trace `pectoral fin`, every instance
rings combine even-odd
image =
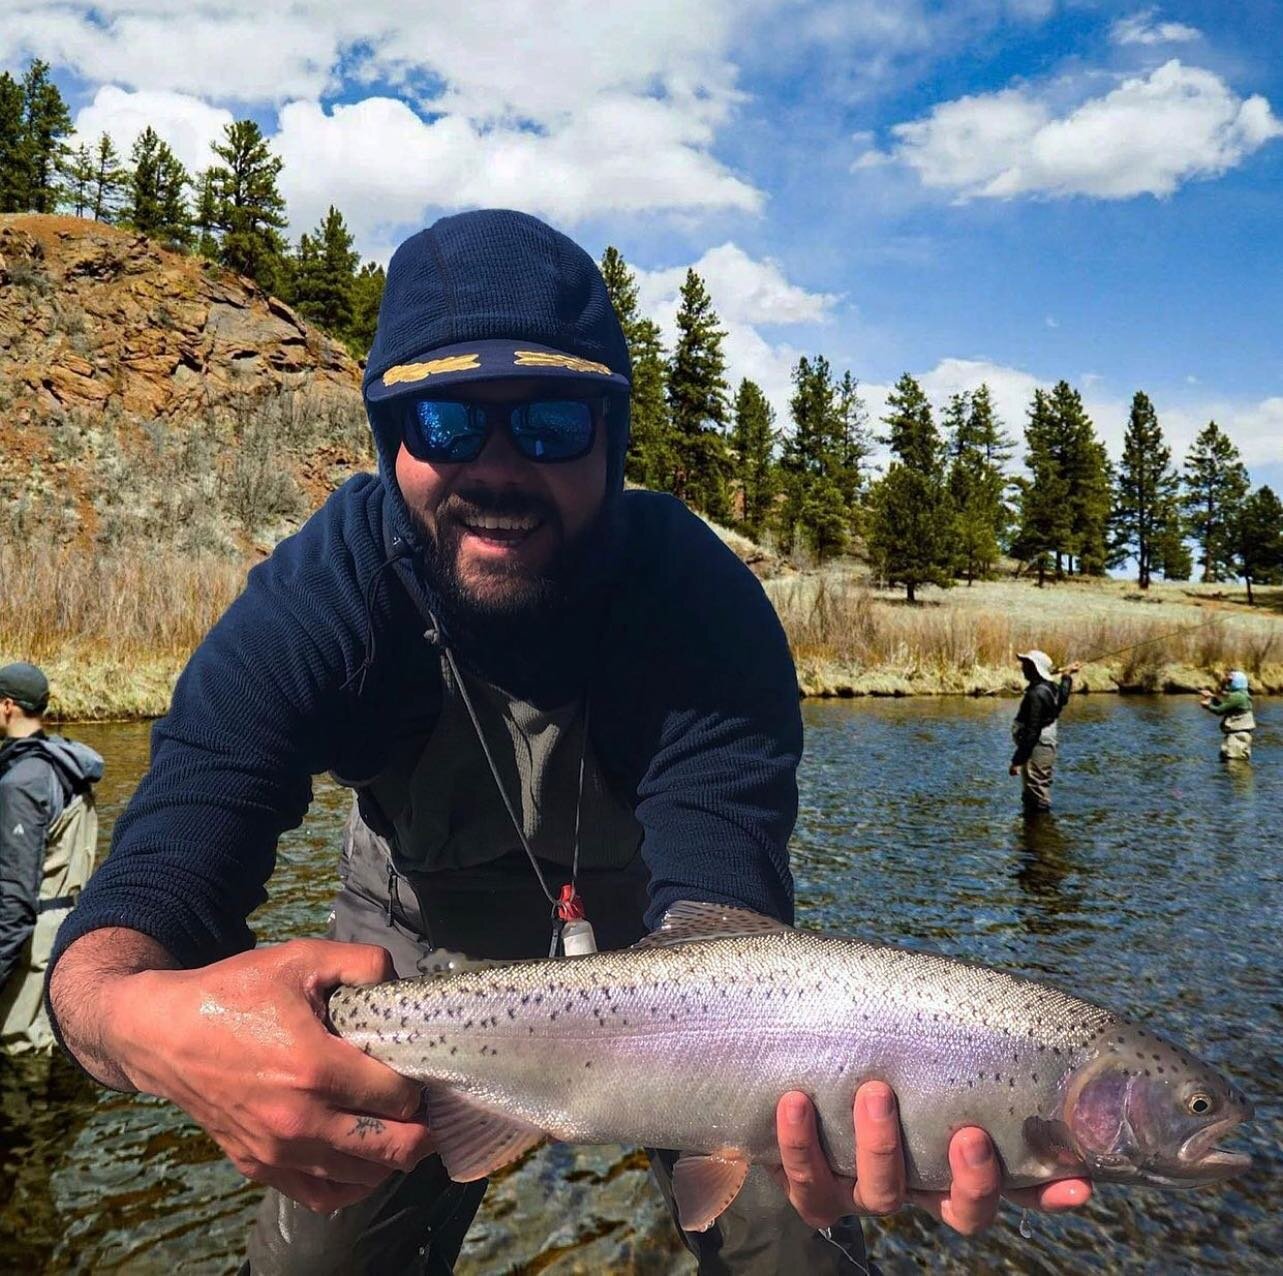
[[[450,1178],[457,1182],[469,1182],[485,1177],[512,1161],[547,1137],[541,1128],[483,1106],[469,1096],[450,1089],[429,1087],[427,1094],[427,1114],[429,1128]]]
[[[743,1186],[749,1167],[749,1162],[736,1152],[713,1155],[683,1155],[677,1160],[672,1173],[672,1184],[681,1226],[684,1230],[700,1232],[707,1230],[733,1201]]]

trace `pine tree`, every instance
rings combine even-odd
[[[23,118],[18,157],[21,180],[25,186],[23,207],[37,213],[55,212],[59,197],[59,179],[67,149],[64,138],[73,131],[71,117],[62,95],[50,78],[48,64],[35,59],[29,66],[22,80]]]
[[[987,385],[982,384],[975,392],[955,395],[950,401],[944,418],[949,458],[948,487],[956,512],[957,566],[970,585],[976,577],[987,575],[997,560],[1010,515],[1004,499],[1007,483],[1004,465],[1014,447],[995,414]]]
[[[62,203],[71,210],[73,217],[83,217],[90,207],[95,169],[94,158],[86,144],[82,143],[77,147],[69,151],[64,161],[62,172],[63,180],[61,194]]]
[[[842,400],[843,388],[834,383],[829,363],[823,355],[800,358],[793,370],[794,393],[789,404],[794,429],[784,440],[780,468],[784,497],[778,516],[781,544],[793,550],[799,531],[820,562],[839,553],[846,547],[851,525],[851,510],[847,492],[857,488],[860,480],[858,467],[853,478],[843,464],[849,453],[860,445],[847,438],[848,431],[859,426],[859,401]],[[845,393],[854,396],[854,381],[844,379]]]
[[[1170,581],[1189,581],[1193,568],[1192,556],[1184,535],[1184,522],[1177,509],[1173,507],[1167,511],[1154,544],[1153,569],[1161,573],[1164,579]]]
[[[1212,420],[1200,433],[1190,448],[1184,467],[1182,507],[1187,518],[1190,532],[1201,550],[1202,580],[1212,582],[1221,581],[1232,575],[1232,528],[1240,506],[1249,491],[1250,481],[1238,449]]]
[[[776,479],[773,453],[775,440],[774,411],[759,386],[751,380],[743,379],[736,393],[731,447],[734,456],[735,478],[739,490],[742,510],[740,524],[745,534],[754,540],[760,540],[771,512],[776,489]]]
[[[363,359],[372,345],[387,272],[382,266],[368,261],[358,270],[353,287],[353,319],[344,341],[355,357]]]
[[[657,490],[672,490],[676,467],[675,446],[667,390],[668,364],[659,326],[650,319],[640,318],[634,328],[632,353],[631,432],[628,477],[640,485]]]
[[[619,323],[631,345],[631,331],[639,319],[637,282],[633,272],[627,265],[621,253],[613,246],[607,246],[600,261],[600,270]]]
[[[1009,551],[1023,563],[1033,565],[1038,573],[1038,584],[1042,587],[1056,557],[1070,540],[1072,528],[1069,486],[1054,445],[1059,431],[1058,418],[1048,392],[1037,388],[1028,414],[1025,463],[1030,475],[1018,481],[1019,505],[1017,530]]]
[[[25,210],[26,191],[25,162],[23,152],[24,124],[24,101],[22,85],[8,73],[0,73],[0,214]]]
[[[325,217],[312,236],[302,235],[295,260],[290,300],[302,316],[317,323],[336,337],[351,332],[354,317],[355,285],[359,256],[353,249],[354,238],[345,225],[342,215],[334,206],[330,206]]]
[[[874,448],[874,441],[868,425],[868,413],[856,380],[848,369],[838,384],[836,395],[836,466],[835,475],[852,522],[856,521],[859,505],[867,483],[867,467]]]
[[[681,499],[715,519],[724,519],[728,512],[727,482],[730,468],[724,431],[729,419],[722,330],[702,279],[693,269],[688,269],[681,291],[681,301],[677,318],[678,340],[669,365],[667,391],[673,442],[673,492]]]
[[[220,225],[215,175],[212,168],[206,168],[199,173],[194,183],[196,197],[192,224],[195,250],[200,256],[210,261],[218,261],[220,249],[218,234]]]
[[[1114,518],[1116,533],[1115,548],[1135,557],[1138,567],[1138,585],[1143,590],[1149,587],[1154,564],[1155,547],[1171,526],[1177,506],[1178,478],[1171,465],[1171,456],[1151,401],[1139,390],[1134,397],[1124,438],[1122,459],[1117,479]]]
[[[123,163],[110,136],[105,133],[100,136],[93,154],[93,176],[90,209],[90,216],[96,221],[110,223],[115,221],[126,198],[130,175]]]
[[[191,218],[186,199],[186,189],[191,182],[184,167],[167,144],[149,126],[137,138],[131,151],[132,171],[129,178],[125,221],[140,232],[165,244],[185,246],[191,242]]]
[[[926,583],[951,586],[955,511],[944,483],[903,462],[894,462],[872,490],[868,548],[879,573],[888,584],[904,584],[909,602],[915,602],[917,587]]]
[[[655,323],[640,314],[636,278],[617,248],[608,245],[603,254],[599,268],[628,345],[632,372],[630,445],[626,462],[626,478],[642,486],[661,489],[671,484],[674,464],[666,391],[666,370],[660,330]]]
[[[210,168],[220,234],[219,259],[224,266],[253,279],[267,291],[273,290],[281,273],[284,245],[280,232],[286,225],[285,204],[276,184],[283,163],[271,150],[258,125],[253,120],[237,120],[224,127],[224,142],[212,144],[220,163]]]
[[[1244,498],[1233,525],[1232,538],[1236,566],[1246,585],[1249,604],[1255,605],[1253,584],[1273,584],[1283,582],[1283,504],[1269,486],[1264,486]]]
[[[1076,558],[1079,572],[1103,574],[1108,561],[1108,529],[1112,498],[1108,460],[1103,444],[1097,439],[1093,424],[1085,411],[1079,392],[1063,380],[1055,385],[1049,397],[1050,413],[1049,447],[1064,483],[1068,510],[1067,536],[1055,550],[1057,576],[1061,575],[1062,564],[1072,573]]]
[[[917,381],[906,371],[887,398],[888,415],[882,418],[889,430],[882,440],[904,465],[925,476],[938,477],[941,471],[943,453],[939,434],[934,423],[930,404]]]

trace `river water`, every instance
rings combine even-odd
[[[1256,1101],[1256,1118],[1241,1144],[1254,1153],[1253,1171],[1235,1183],[1183,1194],[1103,1187],[1085,1211],[1056,1219],[1031,1216],[1032,1237],[1022,1238],[1014,1209],[981,1239],[965,1241],[914,1210],[868,1228],[875,1256],[885,1272],[1278,1272],[1282,1255],[1283,1000],[1278,969],[1283,927],[1283,702],[1260,702],[1254,767],[1219,764],[1215,723],[1187,697],[1076,697],[1063,720],[1055,815],[1028,824],[1017,812],[1017,782],[1005,774],[1013,702],[943,699],[807,703],[800,817],[793,849],[800,924],[964,956],[1041,978],[1146,1022],[1225,1068]],[[0,1060],[0,1272],[234,1272],[259,1191],[238,1177],[206,1137],[166,1103],[100,1091],[63,1061],[19,1068]],[[495,1180],[459,1263],[463,1273],[690,1272],[640,1157],[623,1149],[552,1146],[538,1150]],[[322,779],[305,825],[284,840],[272,898],[254,919],[262,941],[319,932],[328,910],[346,793]],[[105,837],[147,762],[146,726],[87,726],[69,732],[97,747],[108,761],[99,797]]]

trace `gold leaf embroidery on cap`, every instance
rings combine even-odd
[[[383,374],[383,384],[387,386],[426,379],[435,374],[475,369],[479,367],[479,355],[475,353],[452,356],[422,362],[395,366]]]
[[[517,349],[514,353],[514,366],[547,367],[557,367],[579,372],[593,373],[608,376],[612,375],[610,368],[603,364],[569,355]]]

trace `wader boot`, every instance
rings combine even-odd
[[[393,866],[388,844],[364,823],[355,806],[344,839],[341,880],[328,935],[337,940],[375,944],[388,948],[399,977],[412,977],[439,968],[459,952],[478,957],[547,957],[550,933],[549,908],[523,855],[444,873],[401,873]],[[316,1214],[269,1188],[259,1211],[241,1276],[382,1276],[386,1273],[450,1274],[487,1183],[451,1183],[438,1157],[430,1156],[408,1174],[396,1174],[367,1199],[328,1215]],[[738,1199],[706,1233],[681,1235],[704,1273],[743,1273],[747,1276],[848,1276],[869,1271],[858,1221],[839,1224],[826,1236],[805,1225],[765,1170],[754,1166]],[[639,855],[622,868],[580,870],[578,884],[601,949],[624,947],[641,938],[648,876]],[[651,1151],[651,1167],[677,1224],[671,1188],[671,1167],[678,1153]],[[559,881],[557,865],[543,865],[548,881]]]

